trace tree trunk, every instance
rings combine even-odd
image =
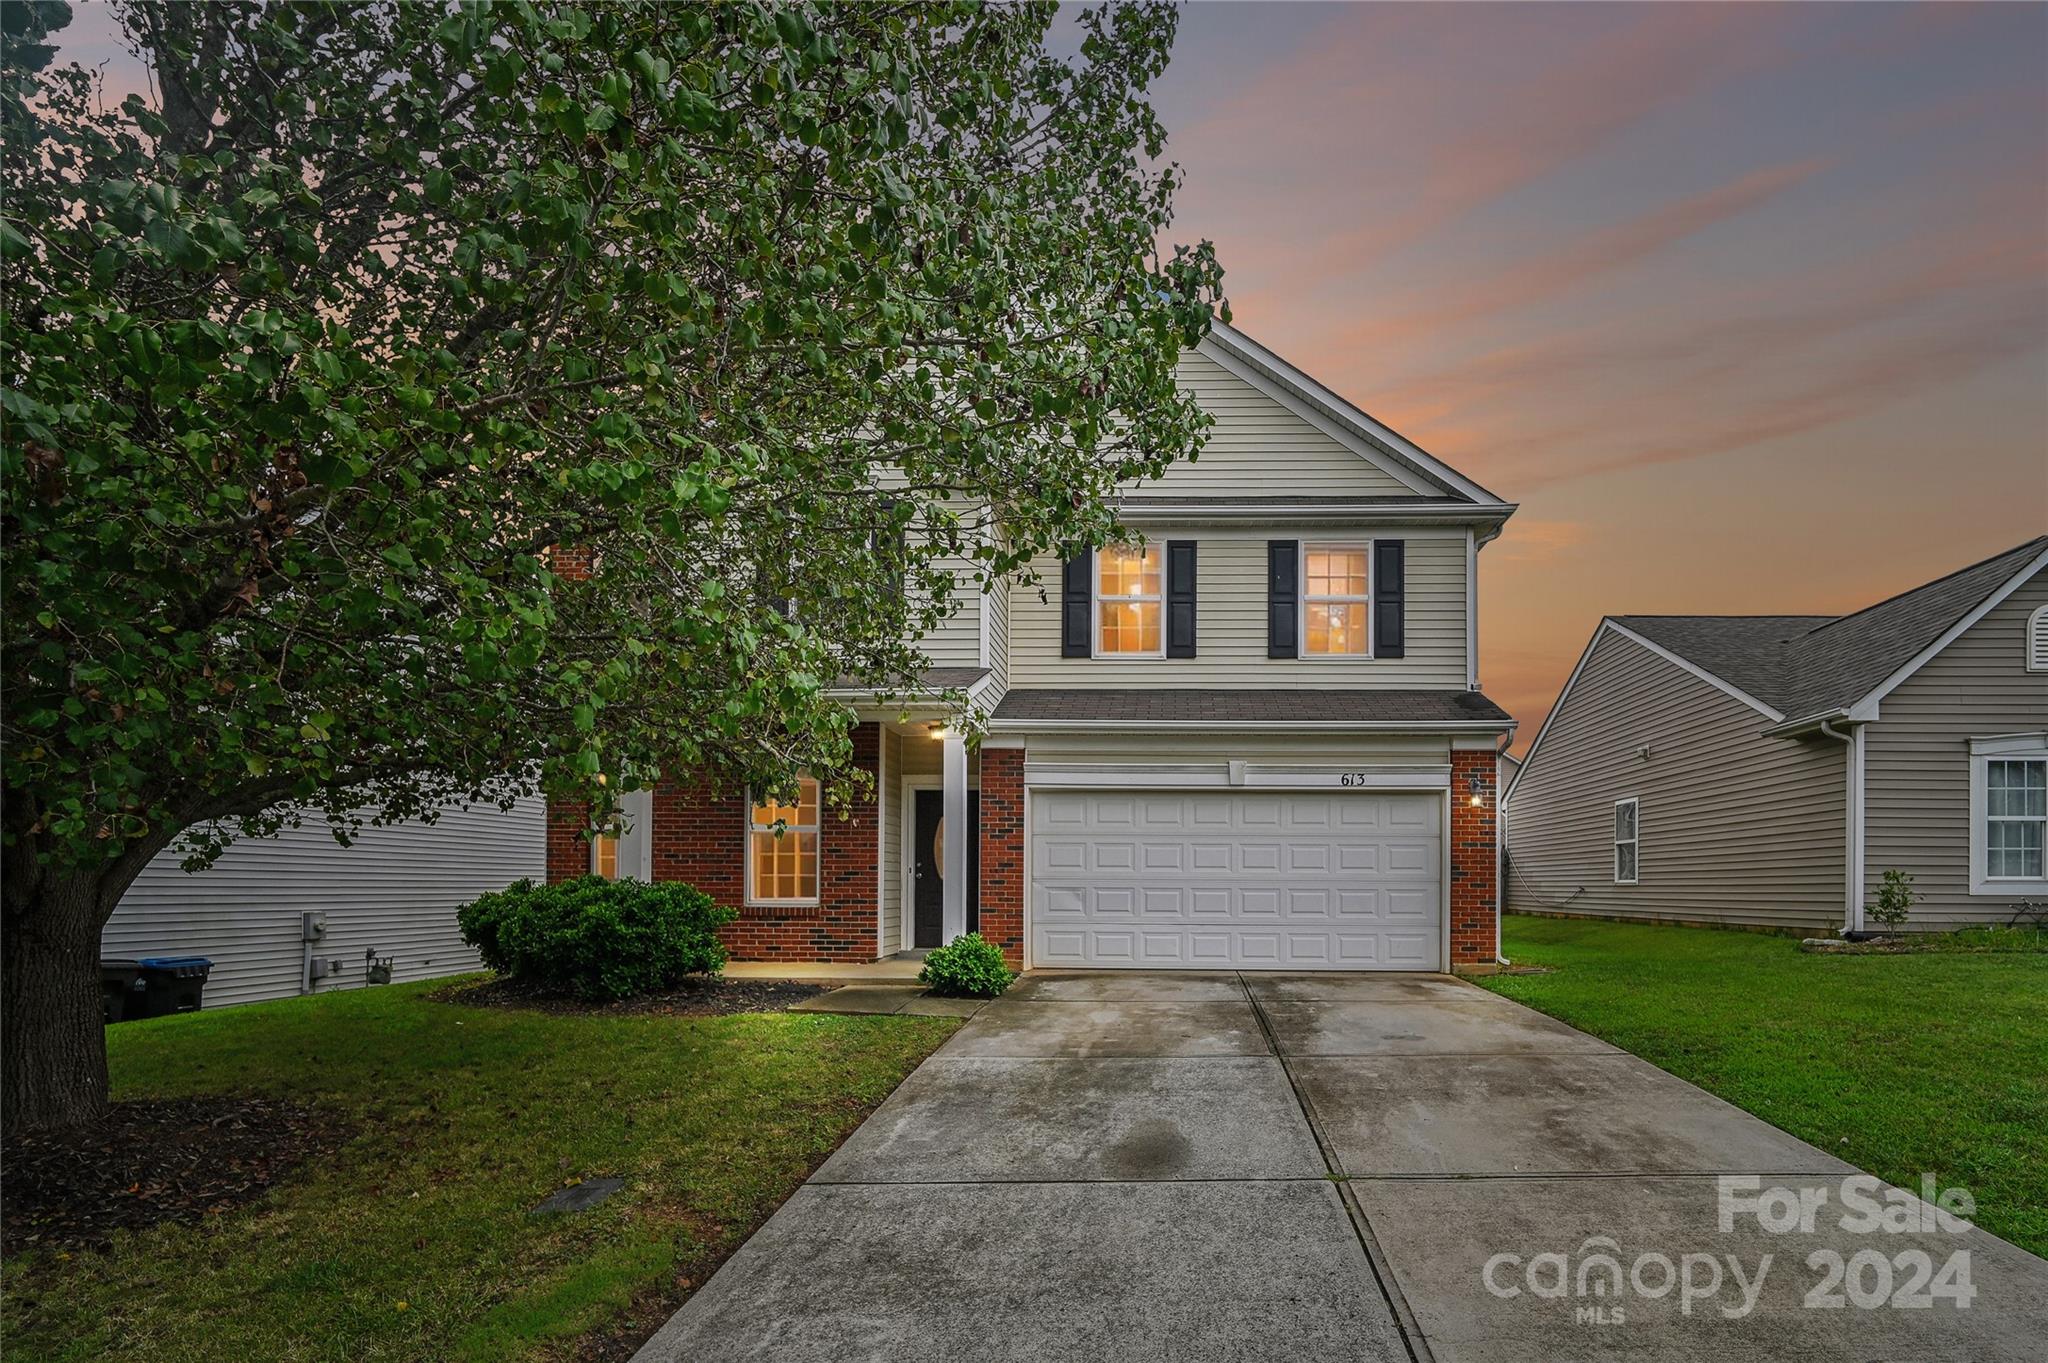
[[[0,1115],[9,1131],[71,1126],[103,1116],[108,1103],[108,1079],[98,966],[104,873],[44,871],[40,874],[8,877],[0,951],[0,1069]]]

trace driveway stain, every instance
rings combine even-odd
[[[1138,1124],[1125,1136],[1109,1148],[1104,1157],[1104,1164],[1112,1177],[1135,1179],[1169,1178],[1186,1164],[1192,1148],[1189,1142],[1171,1122],[1153,1120]]]

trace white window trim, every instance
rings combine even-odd
[[[1159,555],[1159,591],[1154,594],[1104,596],[1102,589],[1102,552],[1091,556],[1090,573],[1091,619],[1090,657],[1117,660],[1157,660],[1166,658],[1167,613],[1165,609],[1167,592],[1167,556],[1163,541],[1138,545],[1106,546],[1108,548],[1127,552],[1135,548],[1142,553],[1157,548]],[[1105,600],[1115,603],[1154,603],[1158,608],[1160,646],[1156,651],[1105,651],[1102,647],[1101,608]]]
[[[2048,878],[1994,878],[1988,875],[1987,798],[1988,763],[1993,760],[2048,760],[2048,731],[1971,738],[1970,745],[1969,843],[1970,895],[2012,898],[2048,894]]]
[[[752,813],[758,802],[751,793],[746,798],[743,814],[745,833],[743,852],[745,875],[745,901],[748,907],[815,907],[821,902],[821,895],[795,898],[769,898],[757,896],[755,889],[755,865],[753,855],[754,834],[768,827],[756,824]],[[822,889],[822,790],[820,786],[814,805],[819,821],[814,825],[784,824],[786,831],[793,833],[807,831],[813,833],[813,883]],[[812,778],[803,777],[803,782],[818,785]]]
[[[1373,605],[1376,576],[1374,558],[1374,540],[1369,538],[1361,541],[1302,541],[1298,546],[1297,577],[1297,658],[1318,662],[1353,662],[1370,661],[1373,657],[1374,641],[1374,612]],[[1312,551],[1362,551],[1366,558],[1367,590],[1362,600],[1365,608],[1365,651],[1358,653],[1311,653],[1308,648],[1307,613],[1311,599],[1307,587],[1307,556]],[[1319,602],[1350,602],[1360,599],[1346,595],[1316,597]]]
[[[1640,883],[1642,834],[1639,797],[1626,797],[1615,801],[1610,813],[1609,830],[1613,877],[1613,883],[1619,885],[1636,885]],[[1632,825],[1633,838],[1625,840],[1616,836],[1616,817],[1620,808],[1625,805],[1630,806],[1633,814]],[[1620,874],[1619,851],[1624,844],[1633,847],[1635,855],[1634,875],[1624,880]]]
[[[2026,669],[2030,672],[2048,672],[2048,639],[2043,638],[2048,635],[2048,603],[2033,610],[2029,617],[2024,639]],[[2043,639],[2042,647],[2036,648],[2037,639]],[[2035,662],[2038,654],[2040,663]]]
[[[652,880],[652,791],[628,791],[620,796],[617,815],[625,830],[593,837],[589,841],[589,874],[599,874],[598,854],[602,837],[607,836],[617,839],[620,862],[616,879]],[[633,864],[625,865],[629,853]]]

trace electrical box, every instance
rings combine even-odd
[[[313,957],[308,963],[308,980],[318,980],[333,975],[337,975],[343,970],[343,961],[339,958],[323,958]]]
[[[323,940],[327,930],[326,917],[324,912],[315,911],[302,913],[302,942],[317,942]]]

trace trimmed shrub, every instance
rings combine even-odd
[[[687,974],[721,972],[727,955],[715,929],[737,916],[694,887],[674,882],[652,883],[587,876],[546,886],[523,879],[502,891],[486,894],[457,911],[462,937],[479,951],[486,965],[508,977],[549,991],[570,992],[588,1001],[612,1000],[675,986]]]
[[[950,997],[993,998],[1003,993],[1015,977],[1004,963],[1000,949],[977,933],[969,933],[944,946],[930,952],[918,977],[933,993]]]

